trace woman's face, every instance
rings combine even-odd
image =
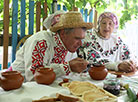
[[[110,36],[112,33],[114,29],[114,25],[113,21],[109,18],[103,18],[100,23],[100,31],[99,32],[101,36],[108,39],[109,37],[110,39]]]

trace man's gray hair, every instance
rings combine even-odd
[[[65,28],[64,31],[65,34],[69,34],[74,31],[75,28]],[[86,31],[86,28],[84,27],[81,28],[85,31]],[[57,32],[60,33],[60,30]]]

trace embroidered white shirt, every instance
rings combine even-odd
[[[60,39],[59,35],[52,32],[42,31],[40,31],[28,38],[22,47],[18,50],[16,55],[16,59],[12,64],[12,69],[20,71],[25,78],[26,81],[30,81],[33,80],[33,75],[35,71],[35,69],[42,66],[42,67],[53,68],[55,73],[56,73],[56,77],[58,77],[62,75],[67,75],[71,72],[70,67],[68,61],[70,61],[72,59],[77,57],[77,55],[76,53],[72,53],[68,51],[67,50],[64,46],[61,40]]]

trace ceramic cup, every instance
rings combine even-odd
[[[90,77],[94,80],[104,80],[108,73],[108,71],[105,67],[104,65],[99,65],[101,66],[94,66],[90,68],[88,72],[89,72]]]
[[[3,72],[1,73],[0,82],[0,86],[6,91],[7,91],[20,88],[21,87],[24,80],[24,78],[21,74],[20,72],[16,71],[6,71],[8,72]]]
[[[35,73],[34,76],[35,81],[39,84],[43,84],[48,85],[53,83],[56,77],[56,75],[52,68],[46,68],[40,67],[42,68],[37,68]]]

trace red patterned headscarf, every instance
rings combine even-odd
[[[98,26],[100,26],[100,22],[101,22],[103,18],[109,18],[113,21],[114,25],[114,30],[116,31],[118,29],[119,25],[118,20],[116,15],[110,12],[106,12],[102,13],[99,17],[98,22]]]

